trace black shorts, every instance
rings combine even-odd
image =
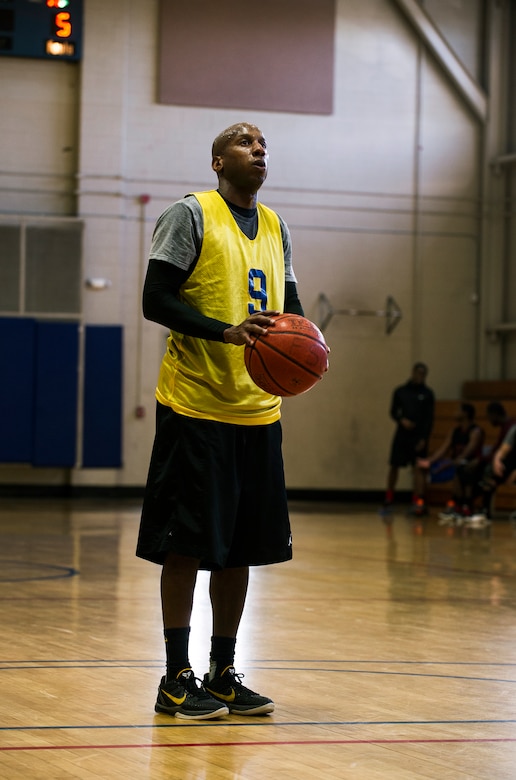
[[[256,426],[242,426],[182,416],[158,402],[156,416],[156,433],[145,492],[136,555],[161,565],[170,552],[200,559],[200,569],[210,570],[275,563],[292,559],[292,546],[281,447],[282,435],[280,422]]]
[[[427,454],[427,447],[417,451],[416,448],[421,439],[421,435],[412,431],[408,431],[400,425],[396,430],[392,443],[389,464],[394,467],[405,467],[409,465],[414,465],[417,458],[424,458]]]
[[[459,464],[456,468],[456,475],[458,480],[463,487],[475,485],[479,480],[483,471],[484,466],[479,459],[475,459]]]

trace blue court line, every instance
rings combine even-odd
[[[464,720],[416,720],[394,721],[277,721],[256,720],[241,722],[235,721],[205,722],[192,722],[188,723],[178,722],[174,718],[172,723],[127,724],[109,725],[74,725],[44,726],[0,726],[0,732],[25,731],[97,730],[102,731],[106,730],[129,729],[141,730],[159,728],[229,728],[246,726],[257,727],[287,727],[368,726],[406,726],[461,725],[499,725],[516,723],[516,719],[486,719]]]
[[[495,576],[501,579],[512,579],[516,576],[514,571],[497,571],[493,569],[476,569],[462,568],[452,565],[441,563],[431,560],[415,561],[408,558],[404,559],[399,559],[388,556],[384,557],[380,556],[374,557],[372,556],[349,553],[343,553],[343,559],[348,559],[354,562],[356,561],[374,564],[383,564],[414,569],[457,575],[461,577],[468,576],[487,577],[491,577]]]
[[[79,575],[79,571],[71,567],[42,563],[24,561],[15,561],[7,559],[0,559],[0,565],[9,565],[15,567],[37,568],[56,571],[57,573],[53,575],[37,576],[31,577],[27,576],[23,577],[12,577],[4,578],[0,577],[0,583],[15,583],[35,581],[50,580],[68,578]]]

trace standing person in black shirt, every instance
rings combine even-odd
[[[398,387],[393,391],[390,414],[397,426],[392,442],[386,492],[382,513],[389,514],[391,510],[400,468],[414,465],[417,458],[425,458],[428,452],[428,444],[433,424],[435,399],[433,391],[425,384],[428,371],[426,364],[418,362],[413,366],[411,378],[404,384]],[[414,469],[414,488],[410,512],[418,517],[427,513],[424,497],[425,491],[425,478],[420,469]]]

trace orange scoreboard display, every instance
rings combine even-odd
[[[81,60],[82,42],[82,0],[0,0],[0,56],[23,57],[46,59],[58,59],[76,61]]]

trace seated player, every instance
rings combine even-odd
[[[516,478],[516,423],[509,428],[503,441],[494,453],[490,464],[485,468],[480,486],[482,490],[482,507],[481,511],[473,515],[469,524],[473,526],[482,526],[489,525],[491,521],[491,509],[493,497],[498,486]]]
[[[420,458],[416,463],[416,468],[425,471],[431,482],[443,481],[440,476],[444,475],[452,481],[452,495],[445,508],[438,516],[443,523],[461,524],[464,516],[470,516],[472,512],[472,503],[473,493],[472,476],[476,471],[481,460],[485,435],[483,430],[475,421],[476,410],[472,404],[464,402],[459,405],[455,418],[458,424],[449,432],[441,446],[428,458]]]
[[[471,525],[488,525],[491,519],[493,497],[498,486],[506,482],[511,474],[511,470],[508,466],[500,476],[493,471],[495,457],[500,450],[510,430],[516,423],[516,419],[509,417],[503,404],[497,401],[489,402],[486,410],[488,419],[493,427],[499,428],[499,433],[495,443],[484,455],[472,477],[473,491],[473,502],[480,498],[480,507],[477,512],[473,506]]]

